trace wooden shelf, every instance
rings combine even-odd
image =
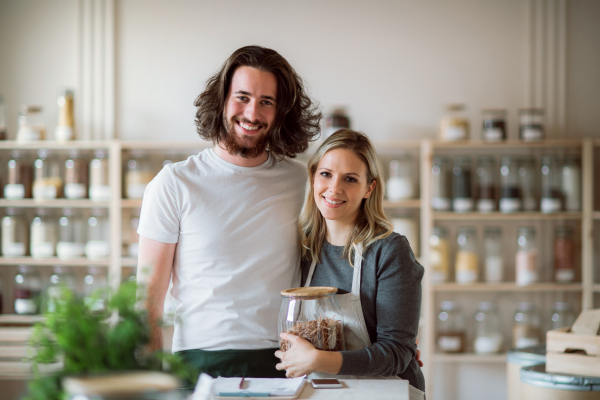
[[[492,149],[496,150],[501,149],[528,148],[581,148],[583,143],[581,140],[562,140],[551,139],[537,142],[525,142],[518,140],[510,140],[502,142],[463,141],[449,142],[436,141],[432,142],[432,147],[435,149]]]
[[[489,213],[470,212],[466,213],[446,212],[433,212],[433,219],[436,220],[458,221],[467,220],[582,220],[582,213],[578,212],[567,212],[552,213],[530,212],[508,213],[493,212]]]
[[[387,200],[383,202],[383,207],[386,208],[420,208],[421,204],[421,200],[419,199],[411,199],[407,200],[404,200],[395,202],[387,201]]]
[[[121,207],[124,208],[140,208],[142,205],[142,199],[122,199],[121,202]]]
[[[90,260],[86,258],[66,259],[60,259],[57,257],[40,258],[26,257],[0,257],[0,265],[22,265],[45,266],[53,266],[57,265],[64,266],[109,266],[109,259]]]
[[[435,353],[434,356],[434,361],[438,362],[457,363],[506,363],[506,354],[482,355],[472,353],[454,354],[447,354]]]
[[[538,283],[524,286],[520,286],[513,282],[507,282],[503,283],[478,283],[468,284],[446,283],[433,285],[433,290],[436,292],[497,292],[578,292],[583,290],[583,287],[581,283],[566,284],[550,283]]]
[[[175,151],[180,151],[188,153],[192,150],[201,150],[213,147],[213,143],[209,141],[197,140],[199,141],[181,142],[161,142],[139,141],[125,141],[121,142],[121,148],[124,150],[135,150],[133,149],[146,150]]]
[[[74,141],[60,142],[47,140],[49,141],[22,142],[12,141],[0,141],[0,149],[15,150],[35,150],[39,149],[60,150],[67,150],[76,149],[89,150],[101,148],[108,149],[112,142],[110,141]]]
[[[43,317],[39,315],[28,315],[8,314],[0,315],[0,326],[14,324],[23,325],[27,324],[31,325],[37,322],[43,321]]]
[[[34,208],[109,208],[109,201],[95,201],[83,199],[82,200],[66,199],[46,200],[24,199],[20,200],[0,199],[0,207]]]

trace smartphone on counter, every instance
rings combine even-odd
[[[312,386],[317,389],[324,388],[341,388],[343,387],[341,383],[336,379],[312,379],[311,382]]]

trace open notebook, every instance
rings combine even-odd
[[[213,390],[219,397],[271,397],[275,396],[280,397],[294,398],[298,396],[306,381],[305,377],[288,379],[284,378],[245,378],[242,387],[240,387],[241,378],[226,378],[220,377],[214,380]]]

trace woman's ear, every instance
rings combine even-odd
[[[369,186],[368,189],[363,198],[366,199],[370,196],[376,186],[376,181],[374,178],[373,180]]]

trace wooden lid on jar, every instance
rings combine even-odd
[[[334,287],[303,287],[299,288],[295,288],[287,289],[280,292],[283,297],[295,297],[300,298],[317,297],[329,295],[337,293],[338,288]]]

